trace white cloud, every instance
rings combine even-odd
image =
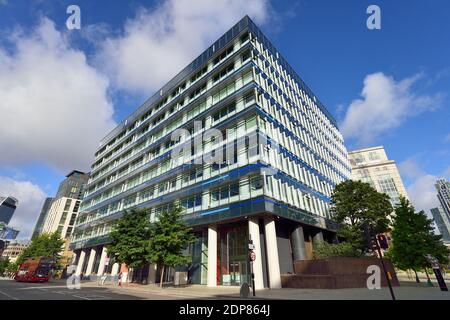
[[[409,158],[399,164],[399,170],[402,176],[411,179],[411,183],[406,186],[407,192],[417,212],[418,211],[423,210],[430,215],[429,210],[438,206],[439,204],[437,197],[437,192],[435,188],[435,184],[438,177],[443,177],[450,178],[450,167],[443,171],[438,176],[431,174],[425,172],[415,158]]]
[[[263,23],[268,20],[269,12],[269,4],[267,0],[219,0],[212,2],[208,0],[167,0],[152,9],[140,9],[135,17],[126,22],[122,34],[105,40],[100,46],[100,51],[97,56],[96,62],[112,79],[116,87],[130,91],[147,95],[156,90],[183,68],[193,59],[241,18],[247,14],[258,23]]]
[[[344,120],[341,125],[342,132],[347,139],[351,138],[355,138],[359,144],[365,144],[372,143],[376,138],[394,128],[398,127],[408,118],[436,108],[441,99],[441,95],[418,95],[413,92],[412,87],[420,78],[420,74],[407,78],[397,82],[391,77],[381,72],[367,75],[364,81],[364,86],[361,94],[362,99],[353,100],[348,107]]]
[[[74,169],[88,170],[99,141],[115,124],[112,118],[113,108],[107,97],[108,80],[95,69],[87,64],[85,53],[71,48],[64,34],[57,31],[52,21],[43,17],[37,28],[28,33],[14,32],[10,37],[12,48],[0,48],[0,111],[2,124],[0,128],[0,165],[15,165],[32,161],[39,161],[63,171]]]
[[[434,184],[436,183],[437,177],[429,174],[426,174],[416,178],[411,184],[407,186],[407,192],[417,212],[418,211],[423,210],[428,213],[430,209],[438,206],[437,193]]]
[[[0,176],[0,195],[7,196],[13,196],[19,200],[19,204],[9,225],[20,231],[17,239],[23,239],[30,238],[42,206],[46,196],[45,192],[38,186],[29,181],[22,180],[22,181]]]

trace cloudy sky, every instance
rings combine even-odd
[[[402,2],[380,1],[382,30],[368,30],[366,26],[366,10],[372,1],[358,0],[335,1],[315,0],[281,1],[257,0],[238,1],[228,0],[96,1],[44,1],[0,0],[0,195],[13,195],[19,199],[20,204],[11,224],[21,230],[20,239],[30,235],[45,197],[54,195],[61,180],[72,169],[88,171],[96,148],[101,138],[243,16],[247,14],[257,23],[337,119],[344,134],[348,150],[384,144],[390,158],[396,160],[410,196],[417,209],[427,210],[437,204],[433,184],[437,176],[450,177],[450,104],[448,99],[450,84],[450,29],[447,24],[450,5],[447,0]],[[67,7],[76,3],[81,9],[81,30],[66,29]]]

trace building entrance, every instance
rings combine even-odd
[[[221,227],[218,252],[218,283],[222,285],[232,285],[239,286],[245,282],[249,282],[250,268],[248,254],[248,229],[247,225],[239,225],[235,226],[229,226]]]

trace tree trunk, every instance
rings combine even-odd
[[[164,275],[165,266],[163,264],[162,267],[161,275],[160,284],[160,288],[161,288],[163,287]]]
[[[433,286],[433,285],[428,272],[427,269],[428,268],[425,268],[425,272],[427,277],[427,282],[429,286]]]
[[[420,283],[420,280],[417,273],[415,269],[413,269],[413,270],[415,274],[416,279],[416,283]]]

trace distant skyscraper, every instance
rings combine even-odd
[[[380,193],[386,193],[391,199],[392,206],[399,202],[399,197],[402,196],[409,199],[403,183],[394,160],[389,160],[383,146],[378,147],[375,147],[357,150],[349,152],[349,157],[352,168],[352,179],[368,183]]]
[[[437,196],[443,210],[448,220],[450,220],[450,182],[445,180],[444,178],[439,178],[436,183],[435,185],[437,192]]]
[[[444,242],[449,242],[450,244],[450,222],[447,216],[444,211],[440,208],[434,208],[430,210],[440,233],[441,233]]]
[[[43,227],[45,221],[51,205],[54,198],[50,197],[49,197],[47,198],[46,198],[42,208],[33,232],[32,237],[33,238],[38,235],[42,233]]]
[[[6,196],[8,197],[0,197],[0,222],[4,222],[5,224],[9,224],[10,221],[18,204],[18,200],[12,197]]]

